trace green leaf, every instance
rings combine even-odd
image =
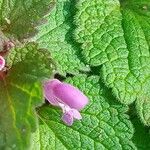
[[[9,79],[5,81],[4,82],[0,81],[0,133],[0,149],[10,149],[21,150],[30,146],[30,140],[31,132],[35,131],[36,127],[36,118],[34,110],[35,102],[38,103],[42,103],[42,95],[40,86],[36,83],[32,83],[32,87],[29,83],[25,83],[14,81],[9,81]]]
[[[150,126],[150,93],[149,95],[150,87],[150,65],[149,67],[150,61],[150,11],[150,5],[149,1],[145,0],[140,2],[129,0],[122,4],[123,9],[122,12],[124,18],[123,20],[125,32],[125,37],[128,45],[128,49],[132,52],[129,58],[133,60],[132,66],[134,67],[133,72],[135,76],[137,76],[138,81],[141,85],[141,90],[143,90],[139,92],[140,96],[137,97],[136,106],[138,114],[140,118],[144,124]]]
[[[12,49],[11,53],[9,54],[7,62],[11,63],[11,67],[6,75],[5,72],[0,72],[0,149],[10,149],[21,150],[28,149],[30,146],[31,136],[31,132],[35,131],[37,126],[37,122],[36,115],[34,110],[37,105],[43,103],[43,93],[40,81],[44,78],[50,76],[52,69],[50,68],[51,62],[43,64],[47,57],[44,55],[44,51],[42,52],[37,49],[37,45],[31,43],[21,48]]]
[[[70,73],[75,74],[79,72],[79,70],[83,70],[87,68],[80,60],[82,60],[82,59],[79,53],[80,49],[80,48],[74,40],[73,41],[72,35],[72,31],[74,27],[72,23],[73,22],[73,18],[72,17],[74,13],[74,2],[69,0],[58,0],[56,5],[52,12],[44,18],[49,21],[48,22],[48,23],[38,27],[39,32],[35,39],[40,45],[43,49],[43,47],[48,49],[51,53],[52,57],[54,60],[56,64],[57,68],[57,72],[58,72],[64,75],[66,74],[66,72]]]
[[[10,54],[8,55],[7,60],[7,64],[10,68],[11,66],[11,72],[12,72],[16,74],[12,77],[15,78],[21,77],[32,79],[37,80],[41,79],[50,78],[51,74],[52,74],[53,64],[50,53],[45,49],[39,49],[39,47],[37,44],[33,43],[27,43],[29,44],[22,45],[18,48],[12,49]],[[16,71],[18,73],[15,73]],[[23,60],[23,64],[22,62]],[[16,67],[13,67],[14,66]]]
[[[34,142],[39,144],[38,147],[42,150],[48,150],[50,149],[55,150],[59,150],[64,149],[62,150],[79,149],[99,150],[107,149],[116,150],[126,149],[130,150],[136,149],[131,139],[133,135],[133,127],[126,112],[128,109],[128,107],[122,105],[117,102],[114,102],[115,100],[108,89],[106,89],[102,83],[100,83],[98,76],[87,77],[83,75],[67,79],[67,81],[80,89],[89,97],[90,103],[81,113],[84,118],[80,121],[75,121],[74,125],[71,127],[64,125],[61,119],[61,113],[56,107],[48,106],[44,106],[38,109],[39,119],[41,120],[41,124],[39,130],[35,133],[34,138],[35,136]]]
[[[134,101],[136,92],[135,91],[130,84],[131,81],[127,81],[134,78],[130,72],[130,69],[128,63],[128,51],[126,43],[124,38],[124,34],[121,23],[122,15],[121,17],[120,6],[118,0],[110,1],[100,1],[80,0],[76,6],[78,10],[76,15],[75,20],[77,27],[75,34],[76,38],[79,43],[82,43],[83,55],[85,55],[88,64],[92,66],[98,66],[103,65],[102,68],[103,79],[108,87],[112,88],[117,98],[121,101],[126,103],[130,103]],[[130,88],[130,90],[127,89]]]
[[[41,0],[43,1],[37,0],[30,0],[32,1],[26,0],[0,0],[0,25],[4,33],[10,34],[21,40],[28,37],[28,36],[33,35],[36,31],[34,27],[38,24],[40,20],[42,23],[44,20],[42,21],[41,18],[48,13],[49,9],[50,11],[51,9],[54,4],[54,0]]]
[[[133,124],[135,129],[135,132],[133,137],[133,141],[135,144],[138,150],[146,150],[150,149],[150,134],[149,129],[148,127],[144,127],[143,124],[142,125],[138,118],[137,119],[136,117],[132,119]]]
[[[2,33],[0,29],[0,54],[4,49],[4,47],[5,43],[9,41],[9,40],[3,33],[3,31]]]
[[[110,1],[100,1],[80,0],[77,4],[78,11],[75,17],[75,21],[77,26],[75,33],[75,37],[78,42],[82,44],[82,51],[83,55],[87,58],[87,64],[94,66],[101,66],[102,64],[102,69],[99,69],[102,75],[103,80],[108,87],[111,88],[118,100],[125,104],[130,104],[138,98],[137,106],[138,109],[141,109],[142,105],[138,105],[142,101],[141,97],[145,94],[147,101],[146,107],[150,109],[150,100],[148,94],[150,90],[150,55],[149,46],[150,42],[147,42],[149,37],[150,36],[146,36],[146,31],[150,30],[150,26],[148,29],[148,23],[144,26],[141,25],[141,20],[139,20],[132,10],[130,10],[126,4],[120,12],[120,4],[118,0]],[[148,118],[144,118],[139,114],[141,118],[146,125],[150,125],[150,116],[149,112],[146,113]],[[139,4],[143,2],[141,1],[139,2],[135,1]],[[129,0],[127,2],[130,6],[130,2]],[[147,27],[146,30],[142,28]],[[149,15],[148,13],[145,15]]]
[[[147,41],[146,36],[146,32],[144,31],[142,26],[137,16],[134,12],[129,9],[125,9],[124,7],[123,13],[124,19],[123,19],[125,35],[126,41],[128,45],[128,49],[130,50],[129,60],[130,58],[132,60],[130,66],[134,67],[132,71],[137,81],[135,82],[138,83],[139,87],[141,86],[141,90],[139,91],[138,92],[137,100],[136,103],[137,111],[141,119],[144,124],[150,126],[150,97],[149,93],[150,89],[150,65],[149,67],[150,61],[150,53],[149,44]],[[133,88],[134,87],[138,86],[136,84],[132,84]]]

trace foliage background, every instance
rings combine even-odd
[[[5,57],[9,69],[7,75],[3,75],[0,71],[0,150],[10,149],[21,150],[27,149],[36,150],[96,150],[132,150],[130,149],[146,150],[150,149],[150,74],[150,0],[80,0],[76,1],[72,0],[34,0],[30,1],[26,0],[10,0],[6,1],[0,0],[0,52],[2,53],[5,49],[5,43],[12,41],[15,45]],[[61,110],[50,105],[44,99],[42,89],[42,81],[54,77],[78,87],[82,91],[88,96],[90,103],[82,112],[83,119],[74,123],[71,127],[66,126],[61,120]]]

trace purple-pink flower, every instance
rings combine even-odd
[[[49,80],[45,82],[44,83],[44,95],[45,97],[52,105],[60,107],[62,109],[63,113],[62,119],[66,124],[71,125],[73,124],[74,119],[75,119],[79,120],[83,118],[82,117],[79,111],[85,107],[88,103],[88,99],[80,90],[73,86],[69,84],[58,81],[60,80],[54,79],[53,80]]]
[[[5,60],[1,55],[0,58],[0,72],[5,66]]]

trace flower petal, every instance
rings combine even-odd
[[[69,112],[65,112],[62,117],[62,119],[67,125],[71,126],[73,123],[73,115],[72,111],[67,111]]]
[[[88,102],[88,98],[78,89],[69,84],[63,83],[59,84],[57,84],[57,85],[53,87],[53,92],[55,96],[69,106],[69,107],[79,110],[83,109]]]
[[[78,120],[81,120],[82,118],[82,117],[79,111],[75,109],[72,109],[73,115],[74,118]]]
[[[61,82],[60,81],[56,79],[57,80],[53,79],[55,80],[49,80],[43,83],[45,84],[43,85],[44,91],[44,96],[52,105],[59,106],[58,100],[53,91],[53,90],[55,86],[60,84]]]

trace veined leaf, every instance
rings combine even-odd
[[[118,0],[111,1],[99,0],[94,1],[86,0],[80,0],[77,4],[77,9],[78,9],[75,21],[77,26],[75,37],[79,43],[82,43],[83,54],[87,59],[87,63],[93,66],[98,66],[102,65],[100,72],[105,83],[109,88],[111,88],[118,100],[125,104],[129,104],[138,99],[138,101],[144,101],[140,98],[145,96],[147,100],[147,104],[144,104],[147,109],[149,108],[150,100],[148,94],[150,90],[150,66],[149,68],[150,60],[149,45],[148,40],[148,36],[145,36],[146,32],[148,28],[144,29],[148,24],[142,26],[140,21],[131,9],[130,10],[126,4],[126,7],[122,7],[122,12],[120,8],[120,4]],[[145,114],[141,115],[143,112],[140,111],[140,116],[144,124],[150,125],[150,114],[148,111],[145,118]],[[141,107],[140,102],[137,102],[137,106],[138,110],[143,110]],[[139,4],[143,2],[141,1],[136,3]],[[130,5],[130,1],[126,2]],[[127,3],[122,1],[121,1],[121,3]]]
[[[43,99],[40,85],[36,83],[32,83],[32,87],[29,83],[25,83],[13,81],[6,80],[8,81],[0,82],[0,135],[0,149],[9,149],[22,150],[25,148],[29,148],[30,144],[30,140],[31,132],[35,131],[36,127],[36,118],[34,110],[35,105],[35,101],[37,103],[43,103],[42,99]]]
[[[81,61],[83,59],[79,54],[80,50],[80,46],[73,40],[72,35],[72,31],[74,27],[73,24],[73,19],[72,17],[74,13],[74,4],[75,2],[71,0],[58,0],[53,10],[45,19],[48,20],[48,23],[38,27],[39,32],[35,39],[40,45],[43,48],[47,48],[51,53],[52,57],[54,60],[56,64],[57,68],[57,72],[58,72],[64,75],[66,74],[66,72],[70,73],[75,74],[79,72],[79,70],[83,70],[87,68]]]
[[[50,78],[50,77],[52,73],[52,69],[54,69],[53,64],[53,62],[51,58],[51,54],[45,49],[39,49],[39,47],[37,44],[33,43],[27,43],[29,44],[22,45],[22,46],[18,48],[12,49],[10,54],[8,55],[7,60],[7,64],[10,68],[11,66],[11,72],[13,72],[16,74],[12,77],[14,78],[18,78],[20,76],[26,78],[28,78],[28,76],[33,79],[37,80],[46,78]],[[23,64],[22,62],[23,60]],[[16,67],[13,67],[14,66]],[[18,73],[15,73],[16,72]]]
[[[34,110],[36,106],[43,103],[43,95],[40,81],[43,78],[50,76],[52,70],[51,66],[51,62],[42,64],[44,60],[50,56],[45,57],[44,52],[41,52],[38,50],[36,45],[31,43],[21,48],[12,49],[12,53],[9,54],[7,62],[11,62],[11,68],[5,76],[4,72],[0,72],[0,149],[9,149],[22,150],[26,149],[30,147],[30,143],[31,133],[36,130],[37,122],[36,115]]]

